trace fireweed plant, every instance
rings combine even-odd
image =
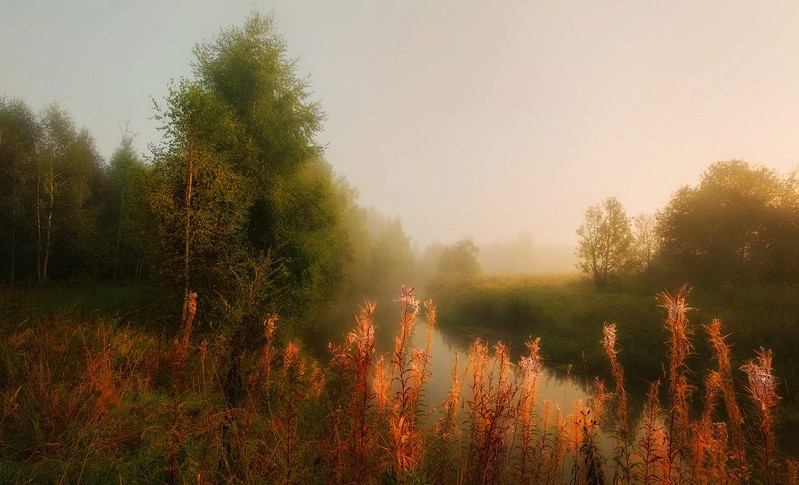
[[[630,415],[616,325],[597,326],[597,336],[609,360],[613,384],[594,380],[590,398],[573,403],[569,414],[550,401],[538,402],[537,392],[545,375],[540,339],[527,339],[522,356],[514,362],[505,344],[474,340],[465,359],[456,358],[451,369],[451,386],[443,402],[429,402],[426,390],[431,378],[431,343],[437,316],[433,302],[420,302],[412,289],[404,288],[398,299],[399,327],[391,353],[379,356],[375,349],[375,303],[364,303],[342,341],[329,343],[330,357],[320,362],[309,357],[298,341],[287,341],[277,315],[263,315],[258,344],[234,351],[238,341],[223,335],[200,334],[193,320],[200,301],[189,293],[183,325],[168,343],[139,332],[98,319],[84,323],[65,313],[46,317],[6,331],[0,347],[0,482],[112,483],[117,482],[220,483],[567,483],[582,484],[797,483],[799,464],[779,451],[775,437],[779,380],[773,371],[773,353],[763,348],[737,369],[720,320],[702,327],[712,352],[709,370],[698,376],[688,365],[696,329],[688,322],[688,289],[658,295],[666,314],[664,380],[651,383],[641,416]],[[237,355],[236,375],[230,377],[229,355]],[[422,321],[425,327],[418,347],[414,338]],[[612,444],[611,455],[603,455],[602,441]]]

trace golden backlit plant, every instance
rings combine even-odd
[[[424,389],[430,380],[431,341],[437,316],[433,303],[420,304],[411,289],[404,289],[399,300],[400,326],[390,355],[375,355],[375,303],[364,304],[341,344],[330,343],[331,360],[321,364],[309,357],[296,340],[282,343],[276,336],[277,316],[264,316],[263,345],[241,356],[242,398],[238,407],[227,404],[221,372],[229,345],[222,336],[195,338],[189,317],[172,345],[164,346],[141,334],[100,324],[94,332],[74,330],[70,321],[61,317],[10,334],[4,348],[3,365],[12,366],[14,382],[0,383],[0,478],[4,481],[36,481],[46,473],[55,481],[158,481],[212,483],[579,483],[796,483],[799,465],[779,452],[775,435],[778,380],[773,371],[773,354],[764,348],[740,368],[753,412],[746,414],[739,402],[729,344],[718,319],[704,327],[714,356],[702,378],[703,406],[691,408],[688,357],[693,351],[685,289],[660,296],[667,313],[668,387],[662,402],[659,380],[651,384],[640,420],[630,412],[615,325],[604,325],[601,342],[611,366],[612,395],[597,378],[587,400],[574,402],[572,414],[564,415],[552,401],[536,402],[538,389],[547,373],[542,364],[540,339],[527,340],[522,357],[514,361],[507,345],[474,339],[465,369],[455,359],[449,392],[442,403],[429,403]],[[414,346],[415,325],[421,308],[425,308],[426,332],[419,346]],[[604,454],[604,442],[614,443],[613,456]],[[117,465],[111,473],[102,465],[110,461]],[[56,472],[46,464],[60,463]],[[80,339],[82,348],[69,344]]]

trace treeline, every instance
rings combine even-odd
[[[755,284],[799,284],[799,196],[799,181],[794,174],[785,175],[761,166],[755,166],[739,160],[714,163],[703,174],[698,185],[681,187],[672,197],[668,204],[654,215],[640,215],[630,219],[619,201],[611,197],[587,210],[584,222],[577,231],[579,267],[591,276],[598,287],[605,288],[629,274],[644,274],[661,278],[677,278],[695,285],[740,286]]]
[[[42,283],[52,279],[79,278],[113,278],[115,230],[111,229],[117,189],[111,181],[118,178],[119,164],[115,164],[116,154],[109,166],[105,165],[88,130],[79,130],[66,111],[56,104],[51,104],[36,115],[24,101],[2,98],[0,103],[0,267],[5,280],[12,284],[21,281]]]
[[[400,223],[357,205],[355,190],[334,173],[315,138],[325,117],[318,103],[310,101],[307,81],[298,78],[281,37],[273,31],[273,18],[253,14],[242,27],[224,30],[217,38],[196,46],[192,77],[173,84],[166,99],[156,107],[156,118],[161,124],[162,139],[151,147],[146,161],[135,151],[132,136],[126,133],[107,163],[99,153],[89,131],[78,127],[65,109],[54,103],[36,114],[23,100],[0,97],[0,279],[9,285],[88,282],[154,282],[175,290],[176,295],[198,292],[206,307],[240,320],[270,311],[301,318],[339,294],[369,290],[376,284],[396,286],[412,268],[412,251]]]
[[[524,232],[511,239],[505,240],[496,240],[490,243],[481,244],[478,259],[486,274],[506,275],[519,274],[565,273],[574,271],[576,261],[573,245],[542,245],[535,242],[532,233]]]

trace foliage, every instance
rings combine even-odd
[[[401,221],[397,218],[388,218],[377,212],[374,208],[370,208],[366,214],[365,226],[371,249],[368,260],[368,268],[364,276],[362,290],[373,292],[369,296],[380,296],[393,293],[395,288],[402,286],[414,275],[414,256],[411,249],[409,237],[405,234]]]
[[[541,351],[546,361],[562,375],[566,375],[569,364],[575,364],[579,370],[584,365],[609,382],[613,377],[604,355],[594,344],[596,339],[593,334],[602,322],[617,323],[619,345],[623,350],[618,359],[627,372],[627,385],[634,388],[630,395],[644,396],[649,382],[663,378],[659,332],[661,325],[651,286],[634,286],[631,282],[621,290],[598,292],[589,281],[573,276],[556,276],[485,277],[467,282],[430,285],[427,291],[440,308],[439,327],[445,335],[466,347],[474,337],[508,341],[513,356],[522,351],[520,335],[538,335],[547,344]],[[784,379],[787,390],[799,387],[799,361],[794,356],[799,337],[796,331],[796,316],[799,312],[799,288],[779,285],[728,289],[697,287],[691,292],[696,321],[708,322],[717,316],[723,320],[727,329],[732,335],[727,341],[737,349],[772,348],[779,359],[775,360],[776,371]],[[695,343],[698,351],[710,351],[702,339]],[[631,408],[642,405],[641,399],[634,403],[631,396]],[[793,406],[796,401],[791,393],[786,398]],[[693,364],[696,370],[706,364],[700,361]]]
[[[162,258],[160,270],[176,287],[208,294],[223,289],[218,285],[226,278],[225,269],[241,252],[241,236],[250,202],[245,189],[243,177],[231,169],[225,146],[235,134],[235,125],[224,106],[215,99],[211,93],[199,86],[183,82],[176,88],[172,88],[165,107],[159,117],[164,123],[162,144],[154,149],[148,196],[158,232]]]
[[[86,129],[78,129],[67,111],[55,103],[49,105],[36,116],[23,101],[3,99],[0,103],[0,168],[3,187],[0,238],[0,266],[3,270],[3,279],[12,285],[20,281],[45,283],[50,280],[89,280],[116,279],[120,259],[127,259],[125,274],[132,278],[142,273],[144,248],[148,243],[146,226],[148,218],[144,206],[145,167],[134,153],[129,139],[124,139],[110,166],[106,165],[96,149],[93,138]]]
[[[107,171],[108,185],[105,212],[102,220],[106,229],[106,240],[113,241],[113,267],[111,278],[113,282],[125,279],[136,281],[141,280],[146,260],[152,257],[148,250],[155,237],[152,233],[150,208],[146,198],[149,171],[141,158],[135,151],[133,145],[133,136],[126,132],[110,159]]]
[[[621,204],[617,199],[611,197],[598,204],[590,207],[586,212],[583,224],[576,230],[579,237],[577,255],[579,259],[578,268],[584,272],[588,273],[598,288],[606,289],[613,278],[625,273],[631,268],[633,239],[630,227],[630,222]]]
[[[675,483],[777,483],[793,479],[797,464],[779,451],[772,432],[779,399],[770,351],[762,350],[737,371],[730,364],[730,350],[718,321],[705,328],[713,347],[705,404],[695,413],[680,396],[683,389],[698,381],[678,353],[692,346],[684,292],[661,295],[673,363],[665,415],[656,382],[651,388],[641,422],[625,421],[625,387],[615,326],[605,326],[603,344],[616,376],[616,394],[607,394],[601,381],[596,381],[591,399],[577,402],[569,415],[547,401],[538,407],[535,393],[543,374],[540,340],[527,340],[522,357],[514,360],[505,345],[473,341],[464,373],[455,363],[450,394],[439,408],[425,402],[425,387],[430,378],[430,339],[436,319],[436,308],[426,303],[427,338],[419,348],[412,345],[420,305],[412,291],[405,289],[400,299],[400,327],[391,356],[375,356],[373,303],[365,304],[343,344],[330,344],[329,362],[320,367],[296,342],[279,344],[283,328],[275,315],[266,315],[262,350],[242,354],[238,400],[232,404],[220,384],[229,344],[225,338],[197,332],[191,325],[198,300],[191,299],[188,318],[171,345],[133,325],[63,313],[0,327],[0,478],[4,482],[182,482],[271,483],[275,482],[358,483],[607,483]],[[632,436],[610,462],[600,445],[603,430],[623,437],[628,425]],[[746,401],[735,381],[747,377]],[[432,424],[423,419],[428,410],[435,418]],[[739,409],[736,399],[746,402],[746,413]]]
[[[87,129],[78,129],[66,110],[54,103],[35,115],[23,101],[0,98],[0,260],[1,281],[11,283],[111,282],[115,284],[156,284],[172,297],[197,291],[202,302],[199,323],[228,323],[235,313],[226,310],[249,304],[239,292],[241,271],[268,256],[270,270],[261,290],[271,295],[258,299],[259,312],[281,312],[285,326],[306,326],[342,296],[377,295],[406,282],[413,274],[413,254],[400,222],[356,206],[357,192],[335,174],[315,139],[324,117],[318,102],[310,100],[308,81],[297,76],[295,63],[286,56],[285,41],[274,31],[274,18],[253,13],[242,26],[224,29],[216,38],[196,45],[192,77],[171,85],[165,101],[154,103],[163,138],[151,146],[147,165],[142,161],[127,130],[107,164],[102,160]]]
[[[28,220],[32,197],[31,192],[34,160],[40,128],[35,115],[23,101],[1,97],[0,102],[0,193],[5,194],[0,199],[0,254],[2,258],[0,264],[4,280],[6,276],[12,286],[21,273],[25,273],[25,267],[20,272],[20,263],[29,260],[24,242],[29,240],[32,217]]]
[[[631,228],[633,240],[633,260],[636,267],[640,270],[646,272],[651,272],[656,258],[660,251],[660,240],[657,233],[657,221],[656,216],[648,214],[641,214],[634,216],[631,220]]]
[[[466,277],[480,274],[481,270],[480,266],[477,260],[477,254],[480,250],[470,239],[464,239],[451,246],[445,246],[442,250],[438,264],[438,271],[440,275],[459,277]]]
[[[799,235],[799,193],[795,178],[782,176],[764,167],[755,167],[745,162],[736,160],[712,164],[703,175],[697,187],[684,187],[677,191],[658,218],[658,233],[662,241],[660,258],[668,270],[690,278],[697,283],[741,285],[755,283],[791,283],[799,281],[799,248],[795,243]]]
[[[4,99],[0,105],[0,151],[3,155],[0,168],[3,172],[4,193],[3,200],[3,228],[0,232],[2,266],[9,282],[34,279],[42,284],[52,277],[97,277],[104,254],[104,244],[98,222],[106,180],[102,161],[87,130],[78,130],[67,112],[54,102],[35,117],[23,101]]]
[[[243,26],[225,29],[213,40],[195,46],[194,79],[183,81],[171,93],[159,115],[164,125],[165,140],[153,151],[153,186],[150,197],[169,259],[167,274],[182,281],[185,293],[192,288],[209,297],[220,293],[227,301],[235,298],[235,284],[226,285],[225,269],[269,251],[277,268],[270,274],[285,291],[271,300],[275,308],[296,322],[319,307],[323,301],[340,292],[347,284],[347,270],[354,256],[353,230],[354,192],[335,176],[313,137],[321,128],[322,114],[318,104],[308,100],[308,83],[296,76],[294,63],[286,58],[284,40],[274,31],[273,18],[254,13]]]

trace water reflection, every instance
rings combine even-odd
[[[431,425],[442,416],[442,405],[446,400],[452,385],[452,371],[457,355],[459,377],[462,381],[461,406],[459,414],[462,420],[468,409],[468,401],[472,399],[471,390],[472,377],[468,374],[463,380],[464,370],[469,363],[469,349],[466,343],[470,339],[454,336],[436,328],[431,337],[428,369],[431,374],[425,388],[427,408],[427,424]],[[535,406],[536,416],[544,416],[546,403],[550,402],[550,427],[558,410],[564,417],[573,412],[576,402],[581,401],[584,405],[589,403],[592,397],[586,390],[585,384],[571,376],[568,369],[555,370],[544,368],[537,385]],[[378,328],[376,342],[378,354],[385,354],[387,363],[393,350],[393,335],[387,335],[387,330]],[[612,462],[614,440],[609,432],[600,430],[597,435],[599,450],[608,462]],[[424,349],[426,342],[426,321],[420,317],[416,324],[412,346],[417,349]],[[511,359],[514,364],[519,360],[517,355]],[[488,342],[490,349],[497,342]],[[512,373],[516,367],[511,367]]]
[[[425,386],[425,402],[427,414],[427,423],[431,425],[442,416],[442,405],[448,396],[452,382],[451,374],[456,355],[459,361],[459,376],[463,375],[464,368],[469,362],[469,348],[474,336],[461,330],[448,328],[436,329],[432,335],[428,368],[430,376]],[[583,366],[563,366],[545,368],[538,382],[535,402],[537,415],[542,417],[547,400],[551,403],[551,412],[558,408],[564,417],[572,413],[578,400],[586,404],[591,403],[593,388],[593,375]],[[398,319],[396,307],[390,305],[379,308],[375,320],[378,324],[376,331],[376,352],[386,356],[386,362],[390,361],[397,325],[393,323]],[[643,410],[648,382],[636,374],[634,367],[628,376],[629,418],[631,427],[639,431],[633,441],[637,442],[640,437],[638,422]],[[615,424],[605,422],[605,429],[599,430],[597,443],[609,469],[613,466],[614,448],[616,444],[612,430]],[[798,428],[795,421],[783,421],[777,427],[782,450],[795,450],[799,434],[794,431]],[[471,375],[462,384],[460,419],[464,423],[467,409],[466,403],[471,399]],[[424,318],[420,317],[416,324],[413,346],[418,349],[424,349],[426,335]],[[516,363],[523,348],[522,339],[516,339],[511,349],[511,361]],[[693,402],[693,413],[701,413],[702,401],[698,393]],[[612,388],[613,381],[606,375],[604,381]],[[666,417],[662,416],[661,424],[665,424]],[[490,348],[497,342],[488,342]],[[504,339],[509,340],[509,336],[505,334]],[[387,322],[385,327],[379,322]]]
[[[448,338],[439,329],[435,329],[431,339],[430,361],[429,366],[431,374],[427,387],[427,394],[431,408],[437,407],[446,399],[452,383],[451,374],[455,360],[457,354],[461,374],[468,363],[468,348],[454,339]],[[537,387],[537,404],[542,411],[544,401],[548,400],[566,412],[570,411],[576,399],[585,401],[591,397],[573,379],[560,377],[555,372],[545,369]],[[412,344],[417,348],[423,348],[425,343],[424,321],[420,320],[417,324],[419,328]],[[464,399],[470,399],[468,378],[464,386]],[[389,347],[385,352],[391,352]]]

